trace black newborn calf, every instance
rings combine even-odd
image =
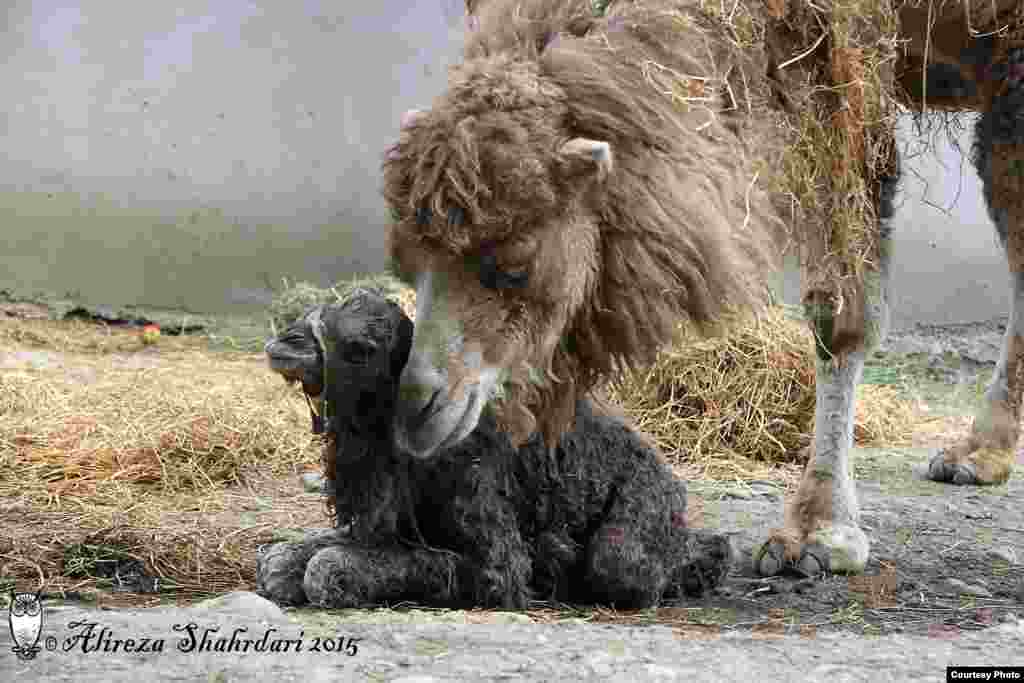
[[[554,449],[547,449],[537,435],[517,451],[485,413],[477,429],[464,441],[424,462],[398,452],[391,435],[398,379],[409,353],[414,327],[398,306],[372,291],[360,290],[344,303],[317,308],[266,347],[272,369],[302,384],[307,393],[319,394],[328,440],[325,455],[327,481],[340,531],[312,534],[301,542],[272,545],[258,560],[258,590],[268,598],[293,605],[308,602],[327,607],[362,606],[407,600],[439,605],[525,607],[530,599],[609,604],[621,608],[643,608],[682,594],[698,594],[717,585],[729,569],[733,554],[726,537],[688,530],[685,487],[651,447],[619,418],[594,402],[579,401],[574,427]]]

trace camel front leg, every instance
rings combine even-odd
[[[786,569],[794,569],[806,575],[815,575],[825,571],[857,573],[863,570],[868,558],[869,541],[859,526],[859,510],[852,470],[852,456],[855,389],[860,380],[865,358],[864,350],[847,353],[841,361],[818,361],[816,375],[816,403],[814,439],[802,480],[794,498],[787,503],[783,528],[773,532],[768,542],[758,549],[755,561],[760,574],[768,576],[777,574]]]
[[[856,573],[864,571],[871,544],[859,525],[859,510],[853,474],[852,453],[856,387],[860,381],[866,357],[887,334],[889,325],[889,284],[892,222],[899,172],[897,159],[891,176],[882,178],[879,190],[878,259],[877,268],[867,270],[862,288],[862,304],[842,319],[825,293],[812,290],[805,295],[805,306],[816,340],[816,397],[814,435],[802,480],[794,497],[787,502],[783,528],[773,530],[768,540],[754,551],[754,568],[767,577],[790,569],[809,576],[826,571]]]

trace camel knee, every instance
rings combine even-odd
[[[871,352],[879,346],[889,332],[891,291],[890,283],[893,219],[895,212],[895,198],[898,191],[901,171],[898,153],[894,150],[889,173],[880,177],[876,190],[877,204],[877,243],[875,263],[864,265],[862,279],[851,296],[842,301],[834,292],[822,287],[808,290],[803,297],[805,314],[815,338],[816,354],[821,361],[831,361],[855,351]]]

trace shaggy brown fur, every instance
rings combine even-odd
[[[571,422],[574,403],[620,366],[646,363],[674,335],[681,320],[712,324],[729,304],[749,304],[758,298],[754,275],[772,260],[771,237],[777,223],[754,180],[748,146],[766,145],[767,137],[738,137],[732,124],[724,102],[707,84],[723,82],[731,65],[729,56],[686,27],[686,8],[699,2],[619,3],[603,18],[594,18],[590,0],[521,0],[486,4],[476,10],[480,26],[467,40],[465,62],[452,72],[448,90],[406,128],[384,163],[384,192],[397,220],[390,242],[396,271],[412,283],[426,268],[445,273],[447,290],[444,315],[459,321],[463,338],[482,347],[485,361],[506,371],[498,419],[520,442],[539,427],[552,444]],[[608,142],[615,165],[606,179],[592,172],[588,159],[565,154],[562,145],[580,137]],[[692,76],[692,93],[711,99],[688,108],[656,86],[666,69]],[[524,287],[490,291],[478,281],[484,261],[529,277]],[[447,361],[450,388],[467,383],[454,356]]]

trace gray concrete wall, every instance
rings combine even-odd
[[[236,0],[120,1],[7,0],[0,25],[0,287],[76,292],[96,303],[140,303],[213,311],[266,302],[266,284],[287,275],[321,280],[382,267],[386,221],[378,184],[380,156],[397,134],[399,115],[409,107],[426,105],[443,86],[448,65],[458,55],[463,29],[462,0],[379,0],[372,2]]]
[[[457,57],[462,34],[462,0],[381,0],[373,3],[240,1],[198,2],[21,0],[7,3],[0,29],[0,149],[0,287],[74,293],[93,303],[144,304],[214,312],[260,307],[283,275],[325,282],[383,266],[386,218],[378,187],[380,155],[396,135],[401,111],[426,104],[443,87],[446,68]],[[1003,313],[1008,301],[1004,265],[972,171],[946,144],[937,156],[909,160],[896,234],[894,325],[986,318]],[[798,277],[789,271],[783,289],[786,300],[798,300]]]
[[[893,285],[894,289],[893,324],[898,329],[918,321],[937,324],[983,320],[1008,314],[1010,295],[1007,263],[981,196],[981,184],[969,160],[974,116],[965,121],[967,128],[956,139],[955,147],[942,137],[936,141],[936,154],[908,159],[894,241]],[[904,142],[913,147],[913,129],[908,119],[900,129]]]

